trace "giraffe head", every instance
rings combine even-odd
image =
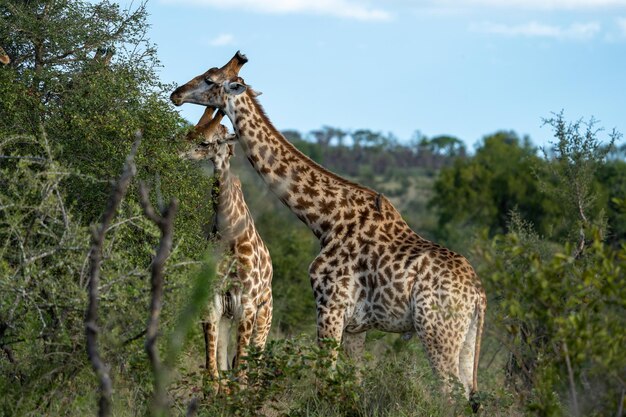
[[[234,143],[236,140],[236,135],[228,133],[228,129],[220,123],[224,115],[218,110],[210,121],[204,124],[197,125],[194,130],[187,138],[188,139],[200,136],[202,141],[198,143],[189,151],[181,154],[181,157],[192,160],[201,160],[208,159],[212,161],[217,169],[228,169],[230,157],[234,154]],[[206,110],[212,113],[212,110]]]
[[[193,103],[221,109],[225,108],[228,97],[239,95],[246,91],[247,87],[243,81],[238,75],[240,69],[247,62],[247,58],[238,51],[232,59],[227,64],[220,68],[212,68],[179,87],[171,94],[170,98],[175,105],[179,106],[185,103]]]

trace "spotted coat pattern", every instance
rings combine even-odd
[[[230,119],[248,160],[277,196],[298,218],[306,224],[320,241],[321,251],[309,266],[309,275],[316,302],[318,338],[340,340],[349,354],[359,356],[363,348],[365,332],[370,329],[400,333],[407,337],[416,334],[424,344],[432,368],[447,381],[452,376],[460,381],[468,395],[477,389],[477,370],[486,301],[485,292],[473,268],[464,257],[419,236],[410,228],[388,199],[372,190],[349,181],[323,168],[301,153],[276,130],[263,111],[256,97],[257,93],[232,71],[226,70],[237,56],[221,69],[213,68],[172,92],[171,99],[177,106],[187,102],[216,107],[224,111]]]
[[[193,137],[199,137],[203,140],[183,156],[189,159],[196,160],[210,159],[215,167],[215,176],[219,186],[213,198],[215,203],[215,229],[222,245],[228,253],[219,266],[219,275],[224,277],[214,299],[209,315],[203,324],[206,352],[206,368],[215,381],[219,377],[218,368],[225,371],[228,366],[227,348],[231,323],[235,323],[237,327],[237,344],[234,367],[244,355],[250,343],[262,349],[265,345],[272,321],[272,265],[269,252],[255,227],[253,219],[244,200],[240,181],[230,171],[230,159],[233,154],[233,144],[228,143],[229,138],[234,140],[234,135],[229,135],[226,127],[220,124],[222,114],[218,113],[207,123],[202,123],[213,110],[208,108],[200,122],[194,130]]]

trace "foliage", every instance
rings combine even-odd
[[[58,0],[42,2],[6,1],[0,4],[0,42],[13,59],[11,65],[0,69],[2,101],[0,105],[0,135],[26,134],[47,137],[50,155],[77,175],[67,176],[61,184],[67,196],[67,205],[75,209],[77,220],[85,225],[95,222],[102,210],[109,192],[108,179],[115,177],[139,130],[142,134],[143,145],[137,158],[138,177],[158,184],[162,192],[186,202],[178,215],[176,224],[180,248],[186,254],[200,253],[207,247],[200,231],[205,220],[201,213],[208,210],[209,181],[191,166],[179,164],[178,155],[183,142],[176,139],[184,124],[164,95],[172,88],[160,83],[156,74],[158,63],[154,46],[146,40],[147,16],[144,3],[134,10],[120,10],[120,5],[107,1],[93,3],[77,0]],[[30,149],[22,147],[23,155],[29,155]],[[135,194],[131,193],[131,200],[136,201]]]
[[[160,342],[173,409],[183,414],[191,398],[207,395],[200,404],[199,415],[420,416],[456,416],[468,412],[465,399],[444,399],[418,343],[406,343],[393,335],[368,334],[368,354],[363,369],[342,356],[336,369],[330,369],[330,351],[314,343],[315,307],[306,270],[318,250],[318,243],[307,229],[273,197],[240,155],[234,165],[257,225],[273,256],[274,330],[265,352],[250,350],[243,364],[248,374],[247,387],[240,383],[237,369],[225,373],[229,396],[214,396],[202,369],[203,343],[198,322],[212,289],[213,267],[202,257],[208,246],[206,225],[210,220],[210,177],[200,165],[177,160],[186,126],[165,98],[170,87],[158,82],[156,49],[146,40],[147,16],[144,3],[128,11],[109,1],[60,0],[32,2],[0,1],[0,43],[12,57],[12,64],[0,68],[0,393],[0,415],[94,415],[97,384],[85,354],[83,321],[90,227],[97,219],[138,130],[144,138],[137,157],[138,177],[152,183],[157,205],[174,196],[182,203],[176,222],[173,254],[167,265]],[[545,122],[555,130],[555,146],[540,159],[529,140],[506,131],[487,136],[470,156],[459,139],[447,136],[426,137],[418,134],[407,144],[391,135],[360,128],[351,132],[328,126],[308,133],[285,132],[295,145],[321,165],[389,196],[415,230],[459,246],[469,240],[468,231],[485,229],[485,244],[477,246],[475,263],[491,297],[480,375],[483,416],[544,415],[614,415],[624,391],[625,266],[626,258],[626,169],[624,146],[612,149],[600,144],[595,121],[566,123],[561,112]],[[154,380],[142,344],[149,296],[148,270],[158,238],[157,229],[141,215],[134,182],[107,235],[102,266],[100,344],[114,384],[114,415],[147,414]],[[620,136],[613,131],[608,142]],[[303,332],[311,337],[292,337]]]
[[[597,122],[592,117],[584,126],[581,120],[571,123],[566,122],[562,111],[543,123],[553,127],[555,141],[550,152],[544,150],[545,159],[551,162],[542,166],[544,170],[540,183],[545,192],[561,203],[561,213],[568,219],[577,219],[574,225],[570,225],[569,236],[570,240],[579,240],[579,252],[584,248],[585,231],[594,226],[604,231],[604,212],[608,202],[597,200],[603,187],[597,180],[596,173],[605,162],[615,142],[621,136],[615,131],[610,133],[607,143],[603,145],[597,136],[603,129],[596,128]],[[576,237],[572,239],[572,232]],[[621,189],[622,196],[625,191]]]
[[[434,185],[435,195],[430,205],[436,208],[439,214],[440,237],[455,240],[455,229],[464,234],[464,225],[478,225],[488,228],[491,235],[506,231],[509,212],[514,209],[534,224],[542,231],[547,230],[553,223],[554,202],[540,192],[537,180],[533,173],[542,163],[536,155],[536,150],[527,138],[522,140],[512,132],[500,132],[485,137],[472,158],[457,159],[453,166],[442,169]]]
[[[533,414],[541,416],[580,415],[612,415],[622,407],[626,358],[623,348],[626,342],[623,330],[626,325],[626,288],[625,284],[626,244],[610,246],[603,242],[602,211],[595,206],[595,177],[597,169],[605,163],[606,148],[600,146],[592,120],[582,136],[579,132],[580,123],[567,124],[560,114],[550,121],[558,140],[544,168],[550,175],[542,181],[543,189],[560,199],[559,214],[566,229],[575,232],[564,235],[555,230],[553,235],[541,236],[534,231],[533,224],[520,213],[514,212],[511,218],[508,233],[494,237],[490,244],[477,249],[476,254],[481,261],[481,275],[489,293],[493,294],[492,313],[510,357],[506,370],[510,387],[514,389]],[[615,199],[616,210],[623,209],[621,199]]]
[[[208,211],[208,180],[195,167],[179,165],[177,135],[184,125],[164,96],[169,87],[159,83],[154,70],[158,64],[154,48],[145,41],[146,15],[143,4],[135,10],[121,11],[118,4],[60,0],[40,2],[7,1],[0,3],[0,41],[12,58],[12,64],[0,69],[0,229],[0,346],[2,350],[0,388],[3,393],[0,415],[34,415],[90,409],[95,382],[84,353],[83,323],[89,234],[88,225],[96,221],[110,191],[109,179],[116,177],[138,129],[144,140],[138,158],[139,176],[156,184],[157,191],[186,202],[177,219],[173,256],[168,267],[163,322],[167,329],[185,297],[190,281],[189,269],[208,245],[201,229]],[[112,225],[104,250],[101,293],[102,345],[114,379],[120,375],[141,389],[138,401],[147,399],[149,374],[140,339],[145,328],[145,307],[150,293],[145,279],[157,236],[155,228],[141,216],[134,184]],[[65,386],[71,387],[61,399],[56,393]]]
[[[417,343],[407,343],[394,336],[389,337],[373,342],[378,353],[377,357],[368,359],[365,367],[355,368],[355,364],[341,355],[336,369],[330,369],[330,352],[327,345],[323,348],[318,347],[312,338],[301,336],[270,341],[264,353],[252,349],[247,358],[248,383],[245,387],[240,385],[237,378],[237,370],[229,370],[224,380],[230,389],[230,393],[217,395],[211,391],[207,391],[199,409],[199,416],[275,416],[279,415],[332,417],[337,416],[419,416],[447,417],[471,414],[466,400],[458,393],[451,402],[440,395],[439,383],[434,377],[422,351]],[[518,415],[510,400],[495,392],[490,392],[484,403],[485,415],[507,417]],[[202,384],[202,377],[198,371],[191,371],[177,382],[174,390],[183,390],[183,386]]]
[[[626,356],[623,351],[626,340],[623,330],[626,325],[626,288],[625,283],[626,247],[616,250],[605,245],[596,237],[582,259],[576,259],[570,255],[571,247],[567,246],[563,250],[552,251],[534,235],[516,225],[511,233],[494,239],[491,248],[479,254],[488,262],[482,268],[490,274],[483,274],[488,293],[497,294],[496,304],[491,307],[496,310],[496,320],[508,336],[506,343],[512,355],[508,370],[512,386],[529,396],[537,415],[561,415],[553,408],[560,397],[553,397],[554,390],[564,392],[567,385],[567,360],[571,363],[576,389],[585,400],[586,413],[600,410],[604,414],[616,409],[619,395],[623,389],[623,371],[626,365]]]

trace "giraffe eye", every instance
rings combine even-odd
[[[204,80],[207,85],[210,86],[214,84],[215,84],[215,82],[211,80],[207,77],[205,77]]]
[[[207,148],[210,144],[209,142],[201,142],[200,144],[199,142],[199,147],[203,148]]]

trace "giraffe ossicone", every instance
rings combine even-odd
[[[219,370],[228,370],[228,344],[231,326],[234,322],[237,328],[237,344],[233,367],[237,367],[246,354],[246,350],[251,344],[261,349],[265,346],[271,325],[273,301],[271,288],[272,274],[272,264],[269,252],[256,229],[253,219],[245,202],[239,179],[230,173],[230,159],[233,154],[233,143],[234,135],[228,133],[228,129],[220,123],[223,115],[219,110],[212,116],[214,109],[207,108],[198,125],[194,129],[191,138],[199,137],[202,141],[180,156],[193,160],[211,160],[215,169],[215,176],[218,186],[212,188],[212,200],[214,204],[214,231],[220,244],[227,252],[223,258],[218,269],[221,280],[215,291],[208,317],[203,323],[206,368],[216,385],[219,378]],[[240,373],[243,383],[246,374]]]
[[[468,396],[477,390],[477,372],[481,338],[486,307],[486,296],[478,277],[466,258],[421,237],[412,230],[388,199],[375,191],[347,180],[323,168],[295,148],[272,124],[264,112],[254,93],[237,74],[223,68],[212,68],[176,89],[170,96],[174,104],[192,103],[218,108],[229,117],[248,160],[274,193],[320,240],[321,250],[308,269],[317,307],[318,340],[330,338],[341,342],[350,355],[359,356],[363,348],[366,330],[373,329],[404,334],[416,333],[424,345],[432,367],[446,380],[450,377],[458,378]]]

